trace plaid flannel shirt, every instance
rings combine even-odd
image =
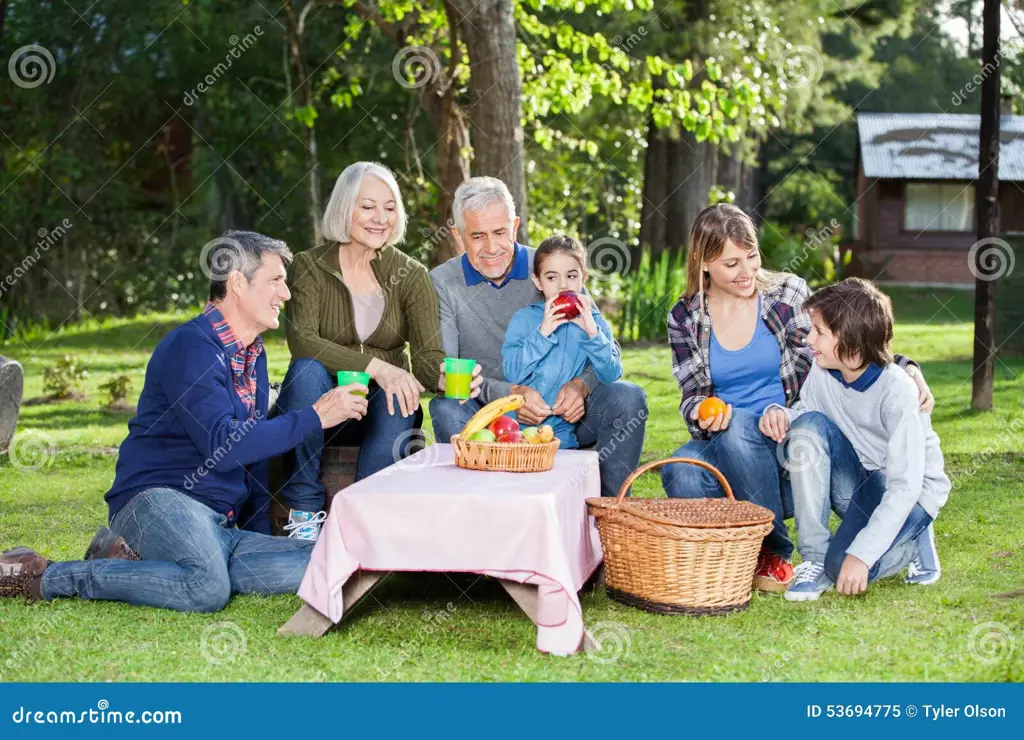
[[[690,418],[695,406],[714,394],[710,365],[711,317],[699,294],[686,298],[681,298],[668,314],[669,343],[673,353],[673,371],[682,395],[679,411],[694,439],[710,439],[711,435]],[[810,318],[802,309],[802,305],[811,292],[805,280],[792,274],[781,273],[776,275],[777,281],[762,293],[761,318],[778,341],[781,352],[780,374],[788,408],[799,398],[799,392],[813,362],[813,353],[804,343],[810,328]],[[902,367],[917,364],[900,355],[895,355],[894,360]]]

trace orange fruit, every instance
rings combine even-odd
[[[720,414],[724,415],[727,410],[727,405],[722,399],[715,397],[710,397],[701,402],[698,408],[698,418],[703,421],[715,418]]]

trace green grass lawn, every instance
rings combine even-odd
[[[779,597],[755,594],[749,611],[724,617],[655,616],[612,602],[600,591],[584,594],[584,619],[609,644],[608,652],[560,659],[536,652],[534,627],[495,582],[470,576],[392,575],[336,630],[319,640],[277,637],[274,632],[300,605],[296,596],[238,597],[219,615],[183,614],[109,603],[62,600],[28,606],[16,600],[0,600],[0,676],[7,681],[373,681],[670,680],[729,681],[920,680],[1019,681],[1024,679],[1024,598],[996,598],[994,594],[1024,589],[1024,463],[1021,453],[1022,359],[1001,358],[996,365],[996,411],[981,414],[970,411],[971,300],[968,294],[902,290],[897,296],[896,350],[920,360],[937,398],[934,420],[955,488],[936,526],[944,573],[938,586],[914,589],[894,580],[873,586],[864,598],[844,599],[830,593],[814,604],[789,604]],[[10,342],[1,352],[25,364],[27,399],[42,395],[42,371],[64,353],[76,353],[90,372],[87,401],[24,407],[19,431],[35,430],[53,445],[53,457],[40,472],[24,472],[0,461],[0,546],[29,545],[56,559],[77,559],[107,512],[102,497],[113,478],[116,447],[125,435],[129,415],[103,412],[99,385],[117,373],[128,372],[139,391],[150,350],[180,316],[152,315],[132,321],[78,326],[48,337],[46,333]],[[626,376],[647,388],[650,410],[644,461],[666,457],[685,440],[667,347],[631,348],[624,353]],[[281,380],[289,358],[282,337],[268,340],[271,379]],[[639,483],[641,496],[661,492],[656,473]]]

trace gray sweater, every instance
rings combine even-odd
[[[431,275],[439,300],[442,347],[446,356],[476,359],[481,366],[484,379],[479,400],[487,403],[510,393],[512,384],[504,380],[502,357],[501,352],[506,332],[513,315],[522,308],[543,299],[543,295],[529,277],[533,268],[534,248],[525,247],[528,254],[528,276],[524,279],[509,279],[500,289],[488,280],[467,286],[461,256],[452,258],[432,271]],[[592,390],[600,383],[589,365],[581,378],[588,388]],[[620,353],[617,343],[613,343],[613,353],[617,358]]]
[[[889,549],[915,504],[920,504],[934,520],[947,500],[952,485],[946,475],[938,436],[932,428],[929,415],[920,412],[916,385],[903,369],[894,364],[887,365],[876,380],[863,391],[847,387],[814,363],[800,391],[800,398],[791,409],[785,409],[790,421],[809,411],[819,411],[835,423],[851,443],[865,469],[882,471],[886,481],[886,490],[881,502],[847,551],[871,567]]]

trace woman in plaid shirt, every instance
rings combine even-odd
[[[693,438],[676,451],[675,456],[701,459],[718,467],[730,482],[737,497],[764,506],[775,514],[775,528],[764,540],[754,586],[764,591],[785,592],[794,573],[790,562],[793,549],[784,521],[794,512],[788,475],[783,472],[784,449],[758,430],[758,420],[768,404],[793,405],[813,360],[804,342],[810,323],[800,307],[811,292],[803,279],[789,273],[775,273],[762,269],[756,230],[748,216],[736,206],[721,204],[704,209],[694,222],[689,239],[687,290],[668,315],[669,342],[673,352],[673,370],[682,394],[680,411]],[[669,497],[700,498],[724,495],[714,477],[696,466],[677,464],[662,468],[663,485]],[[922,410],[930,411],[935,402],[917,366],[898,354],[895,360],[909,372],[918,386]],[[697,410],[701,402],[714,394],[727,403],[727,412],[707,421],[698,421]]]

